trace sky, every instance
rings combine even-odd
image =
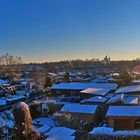
[[[7,53],[11,55],[20,56],[23,58],[24,62],[35,62],[56,61],[70,59],[87,59],[96,58],[103,59],[105,55],[109,56],[114,60],[120,60],[125,59],[125,60],[138,58],[140,53],[140,0],[1,0],[0,3],[0,55]]]

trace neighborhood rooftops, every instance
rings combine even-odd
[[[89,94],[96,95],[104,96],[109,93],[110,89],[94,88],[88,88],[86,89],[81,91],[81,93]]]
[[[129,93],[136,92],[140,92],[140,85],[133,85],[129,86],[124,86],[119,88],[115,93]]]
[[[140,117],[140,106],[110,106],[107,112],[106,116],[109,117],[132,117],[132,116],[136,117]]]
[[[94,114],[96,112],[97,106],[98,105],[87,105],[73,104],[65,104],[63,108],[62,107],[61,112],[70,112],[75,113],[90,114]]]
[[[56,84],[51,87],[51,89],[55,89],[66,90],[84,90],[88,88],[99,88],[111,90],[116,90],[118,86],[117,84],[113,83],[108,83],[102,84],[90,82],[89,83],[81,82],[74,82],[70,83],[64,83]]]

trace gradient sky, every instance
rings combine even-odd
[[[98,58],[102,59],[105,55],[109,55],[113,59],[134,59],[140,56],[140,0],[1,0],[0,3],[0,55],[8,52],[9,54],[21,56],[25,62],[30,62],[53,61],[57,61],[65,59],[75,59]]]

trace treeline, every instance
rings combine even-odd
[[[82,70],[90,69],[107,68],[113,68],[119,70],[117,71],[121,71],[123,69],[129,69],[131,70],[135,65],[139,65],[140,63],[140,61],[139,60],[125,61],[126,60],[118,61],[109,61],[111,62],[106,64],[102,63],[103,62],[99,60],[95,60],[91,59],[93,60],[74,60],[68,61],[52,62],[47,62],[40,65],[43,65],[48,71],[52,72],[53,70],[54,72],[57,71],[70,71],[79,70],[83,69]]]

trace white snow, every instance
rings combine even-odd
[[[43,118],[38,118],[34,120],[33,119],[33,124],[38,125],[38,124],[44,126],[42,125],[46,125],[50,127],[56,126],[55,125],[55,124],[52,118],[51,117],[45,118],[41,117]]]
[[[74,140],[74,136],[72,136],[75,132],[75,130],[69,128],[63,127],[55,127],[53,128],[48,132],[44,134],[44,135],[49,137],[45,140]]]
[[[113,117],[117,116],[121,116],[126,117],[124,116],[131,117],[135,117],[140,116],[140,106],[110,106],[107,112],[106,116],[108,117],[113,116],[111,117],[115,116]]]
[[[74,82],[72,83],[64,83],[56,84],[51,87],[51,89],[57,89],[72,90],[84,90],[88,88],[99,88],[111,90],[116,90],[118,86],[117,84],[111,83],[100,84],[91,82],[87,83],[81,82]]]
[[[73,104],[65,104],[61,110],[61,112],[70,112],[75,113],[90,114],[94,114],[97,108],[97,105],[87,105]]]
[[[113,128],[107,127],[98,127],[94,128],[91,132],[90,130],[90,134],[94,134],[92,135],[99,134],[109,134],[113,133]]]
[[[86,89],[81,91],[81,93],[86,93],[84,94],[88,93],[86,94],[96,95],[105,96],[110,90],[109,89],[95,88],[88,88]]]
[[[138,80],[133,80],[132,83],[140,83],[140,79]]]
[[[84,100],[81,101],[81,103],[98,103],[96,102],[102,103],[106,102],[108,99],[104,97],[98,96],[94,96],[94,97]]]
[[[140,99],[139,95],[128,95],[120,94],[116,94],[115,96],[109,99],[107,103],[110,103],[108,104],[113,103],[118,101],[122,101],[122,103],[127,104],[137,104],[138,106],[139,102],[139,97]]]
[[[133,85],[129,86],[124,86],[119,88],[115,93],[127,93],[136,92],[140,92],[140,85]]]
[[[137,96],[127,96],[126,98],[125,96],[124,103],[127,104],[139,104],[139,97]]]
[[[24,81],[20,83],[24,86],[25,86],[29,83],[25,81]]]
[[[43,126],[38,128],[37,131],[42,134],[48,131],[49,131],[50,127],[46,125]]]
[[[109,99],[107,103],[112,103],[118,101],[123,100],[124,96],[124,94],[116,94],[116,95]]]
[[[5,100],[11,102],[9,101],[21,100],[27,98],[25,96],[21,95],[11,95],[13,96],[9,96],[4,98]]]
[[[8,81],[0,79],[0,85],[7,84],[8,82]]]
[[[55,136],[51,136],[44,140],[75,140],[75,137],[73,136],[66,136],[60,135],[62,136],[56,135]]]
[[[0,99],[0,106],[5,106],[6,104],[6,100],[2,99]]]

